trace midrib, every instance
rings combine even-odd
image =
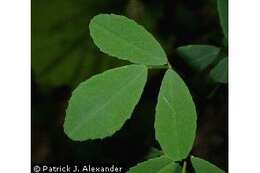
[[[162,95],[163,99],[168,106],[171,111],[175,116],[176,114],[176,112],[171,106],[170,102],[169,101],[166,96],[163,95],[163,97]],[[174,125],[176,128],[177,130],[178,128],[177,123],[176,116],[175,117],[173,116],[172,115],[173,119],[172,117]],[[176,140],[178,143],[179,136],[177,132],[176,134],[176,129],[174,132],[173,130],[174,136],[175,136],[177,140]],[[177,154],[179,155],[180,154],[179,149],[180,148],[177,148],[175,149]],[[180,144],[176,145],[179,146],[180,146]]]
[[[129,86],[133,83],[142,75],[144,74],[142,73],[141,73],[138,75],[131,81],[125,85],[124,86],[125,82],[124,84],[120,86],[120,88],[117,93],[113,95],[110,97],[109,98],[101,107],[92,113],[88,115],[90,118],[83,120],[84,116],[81,117],[83,118],[76,122],[82,122],[78,124],[73,128],[75,129],[71,130],[71,134],[73,134],[79,130],[86,121],[89,121],[95,117],[94,115],[101,111],[102,110],[108,105],[110,104],[112,100],[122,93],[122,91],[124,91]]]
[[[144,49],[134,44],[133,44],[130,42],[121,37],[120,35],[114,32],[107,27],[98,23],[94,23],[97,27],[101,28],[103,31],[108,32],[108,33],[113,35],[116,39],[117,38],[126,44],[136,48],[137,49],[142,51],[140,52],[142,52],[150,57],[154,57],[153,58],[158,60],[162,58],[158,56],[154,56],[154,55],[150,53],[152,51]]]

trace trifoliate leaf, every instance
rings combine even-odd
[[[125,121],[130,118],[131,114],[133,111],[140,98],[147,79],[147,68],[142,65],[129,65],[109,70],[101,74],[96,75],[86,81],[81,83],[73,92],[66,113],[64,128],[65,133],[73,140],[81,141],[91,139],[103,138],[111,135],[121,128]]]
[[[164,51],[160,45],[149,32],[146,31],[142,26],[137,24],[135,21],[131,20],[126,17],[118,15],[110,14],[101,14],[94,17],[91,21],[89,26],[90,30],[91,37],[93,38],[94,42],[99,49],[103,52],[112,56],[135,63],[147,65],[162,65],[167,63],[167,59],[166,55]]]
[[[177,73],[170,69],[166,73],[163,79],[161,87],[159,94],[158,101],[156,109],[155,124],[155,130],[156,138],[160,144],[163,152],[169,157],[175,161],[181,160],[187,157],[192,147],[195,138],[196,128],[196,111],[195,106],[189,91],[187,87],[184,82]]]

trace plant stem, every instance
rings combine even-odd
[[[187,163],[185,160],[184,162],[182,170],[182,173],[186,173],[186,169]]]
[[[169,69],[169,68],[168,64],[164,65],[152,66],[148,66],[148,68],[155,69]]]
[[[168,64],[169,69],[172,69],[172,67],[169,61],[168,60],[167,66]]]
[[[148,68],[153,69],[172,69],[172,67],[170,63],[169,62],[168,60],[167,64],[163,65],[159,65],[151,66],[153,65],[149,66],[148,67]]]

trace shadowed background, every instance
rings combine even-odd
[[[217,11],[216,0],[167,0],[161,1],[153,0],[32,0],[32,109],[31,121],[32,131],[32,163],[45,162],[59,162],[58,163],[81,160],[87,160],[100,163],[120,163],[127,167],[130,167],[154,154],[155,148],[160,149],[159,145],[154,138],[154,130],[153,126],[156,101],[162,78],[165,70],[157,70],[149,71],[149,78],[141,99],[135,110],[131,119],[126,122],[123,128],[111,137],[100,140],[77,142],[72,141],[63,133],[63,125],[66,107],[72,91],[78,84],[91,76],[112,68],[130,63],[103,54],[93,43],[89,35],[88,25],[92,17],[101,13],[112,13],[124,15],[135,20],[153,34],[165,50],[173,67],[182,77],[190,89],[197,108],[198,118],[198,126],[197,135],[192,154],[208,160],[226,171],[228,167],[228,92],[226,84],[217,84],[209,82],[204,74],[192,70],[176,53],[176,47],[191,44],[208,44],[223,47],[224,42]]]

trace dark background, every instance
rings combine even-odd
[[[148,158],[154,148],[160,149],[154,138],[154,130],[153,126],[155,105],[161,81],[165,70],[154,70],[149,72],[149,79],[146,85],[145,91],[130,120],[126,122],[123,128],[111,137],[100,140],[77,142],[72,141],[63,133],[63,125],[66,107],[72,91],[79,83],[93,75],[112,68],[124,65],[129,63],[106,55],[99,51],[93,43],[89,35],[88,25],[91,18],[99,13],[112,13],[124,15],[135,20],[153,34],[165,50],[173,67],[182,77],[190,89],[197,108],[198,116],[198,127],[196,140],[191,154],[208,160],[226,171],[228,167],[228,89],[227,84],[221,84],[211,83],[205,74],[194,71],[176,54],[176,48],[183,45],[194,44],[208,44],[220,47],[225,47],[223,38],[224,38],[219,22],[216,0],[167,0],[161,1],[155,0],[54,0],[32,0],[32,117],[31,121],[32,143],[32,162],[59,163],[82,160],[100,163],[120,163],[126,167],[130,167]]]

